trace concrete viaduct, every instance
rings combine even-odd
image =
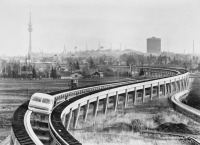
[[[108,112],[108,108],[116,111],[120,104],[123,108],[127,108],[129,103],[132,102],[133,105],[141,104],[148,101],[161,98],[170,96],[177,93],[188,89],[189,83],[189,74],[186,70],[180,69],[163,68],[149,67],[139,67],[135,69],[143,69],[147,77],[148,76],[153,76],[153,79],[148,79],[137,81],[130,80],[126,81],[116,82],[97,85],[86,87],[79,88],[71,90],[65,90],[51,93],[59,103],[58,103],[49,116],[42,114],[37,114],[33,112],[28,110],[28,102],[21,105],[15,112],[13,117],[11,133],[11,145],[19,145],[32,144],[41,145],[46,144],[71,145],[77,145],[81,143],[73,137],[70,133],[69,129],[76,129],[80,119],[86,121],[89,115],[95,117],[100,113],[106,114]],[[42,121],[43,127],[39,126]],[[34,124],[31,122],[35,122]]]

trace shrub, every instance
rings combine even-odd
[[[200,84],[200,79],[195,79],[193,83],[192,84],[192,89],[189,93],[188,97],[186,99],[185,103],[188,103],[186,104],[197,109],[200,109],[200,88],[199,90]]]
[[[142,128],[142,122],[138,119],[136,119],[131,122],[133,131],[135,132],[139,132]]]
[[[162,124],[164,121],[164,117],[163,116],[159,114],[160,115],[157,115],[153,116],[153,118],[154,122],[158,125]]]

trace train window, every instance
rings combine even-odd
[[[41,102],[41,98],[40,97],[36,97],[36,95],[32,100],[36,102]]]
[[[50,100],[45,98],[43,98],[42,103],[50,104]]]

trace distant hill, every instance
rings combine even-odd
[[[122,51],[122,52],[130,54],[131,53],[140,54],[141,55],[145,53],[138,51],[137,51],[130,49],[126,49]]]
[[[143,55],[144,53],[137,51],[129,49],[121,50],[117,49],[119,50],[115,50],[107,49],[105,50],[94,50],[82,51],[78,51],[74,54],[70,54],[73,55],[75,57],[88,57],[93,56],[91,57],[96,57],[104,55],[116,57],[118,57],[123,54],[125,53],[128,54],[138,54]]]

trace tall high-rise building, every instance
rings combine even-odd
[[[31,60],[32,53],[32,49],[31,38],[32,27],[31,18],[31,12],[30,14],[30,20],[28,25],[29,37],[29,42],[28,55],[28,60]]]
[[[147,53],[160,53],[161,51],[161,39],[159,38],[151,37],[153,38],[148,38],[147,41]]]

